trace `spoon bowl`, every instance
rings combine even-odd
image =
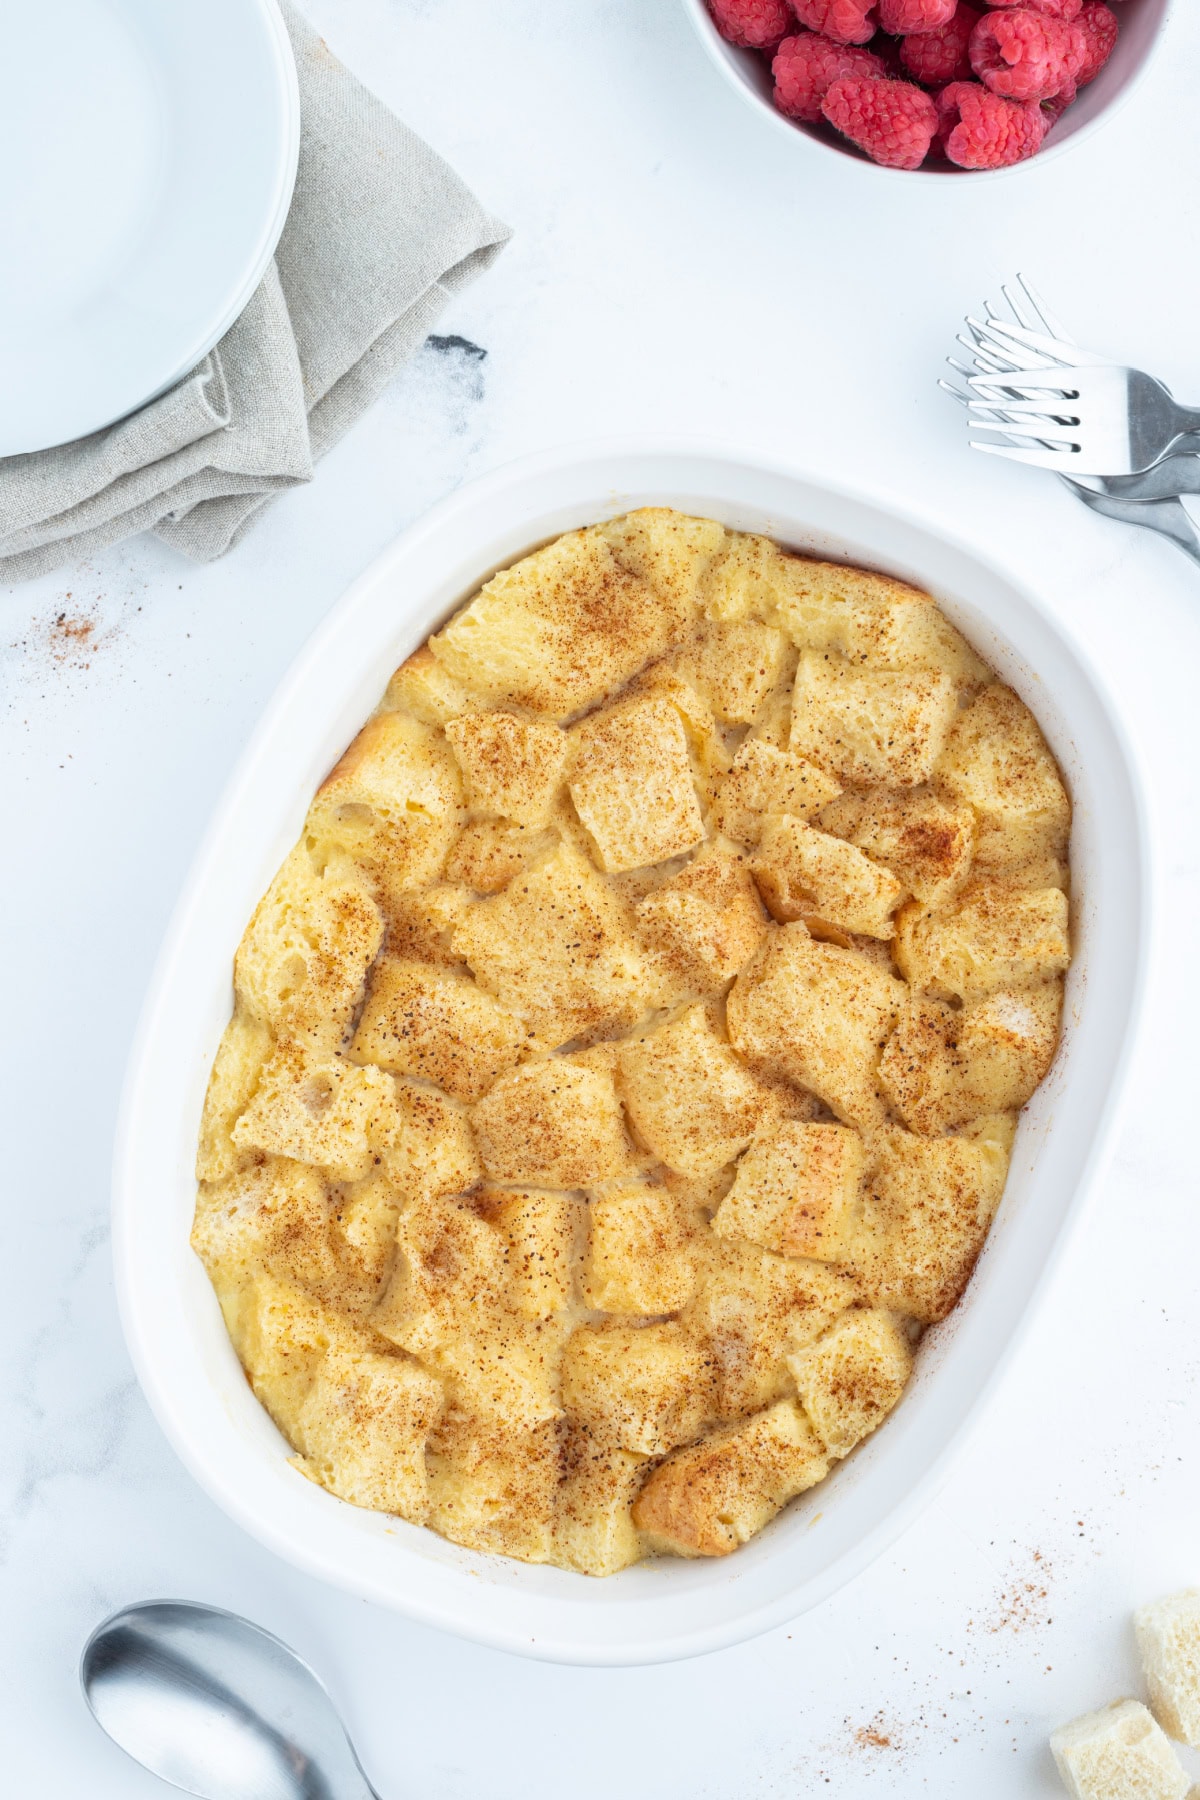
[[[328,1692],[311,1668],[275,1636],[233,1613],[194,1603],[163,1600],[130,1607],[111,1615],[92,1633],[81,1656],[80,1675],[84,1696],[97,1722],[127,1754],[173,1786],[208,1800],[380,1800],[365,1776]]]

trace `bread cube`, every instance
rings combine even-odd
[[[712,1224],[719,1237],[745,1239],[785,1256],[837,1263],[845,1259],[860,1206],[860,1187],[866,1161],[864,1142],[857,1131],[840,1125],[786,1121],[769,1128],[753,1142],[739,1162],[735,1179]]]
[[[546,1321],[570,1305],[575,1291],[575,1271],[587,1229],[587,1207],[573,1194],[529,1188],[512,1189],[487,1189],[473,1198],[473,1208],[501,1232],[509,1248],[506,1292],[508,1302],[521,1317]]]
[[[686,735],[678,711],[663,697],[650,697],[602,709],[571,730],[572,762],[567,784],[577,812],[595,844],[601,867],[610,872],[628,871],[690,851],[704,839],[704,825],[693,779]]]
[[[273,1042],[269,1026],[239,1004],[223,1035],[215,1057],[204,1102],[197,1153],[196,1174],[198,1181],[219,1181],[236,1172],[251,1160],[251,1154],[235,1148],[231,1136],[232,1128],[253,1097]]]
[[[564,841],[530,868],[503,893],[473,906],[452,934],[452,947],[467,961],[481,985],[524,1019],[551,1046],[600,1030],[630,1025],[643,1012],[647,980],[644,957],[636,942],[629,913],[579,849]]]
[[[729,537],[724,528],[714,520],[684,515],[672,509],[647,506],[612,520],[596,528],[622,567],[649,584],[669,611],[672,639],[680,636],[693,623],[698,609],[700,583],[715,558],[721,553]]]
[[[638,1534],[632,1520],[632,1505],[651,1465],[647,1458],[619,1448],[599,1443],[586,1430],[576,1427],[567,1433],[562,1454],[564,1478],[559,1489],[553,1531],[555,1559],[584,1574],[599,1576],[611,1574],[639,1559],[640,1549]]]
[[[370,1351],[371,1338],[331,1309],[321,1304],[296,1284],[263,1272],[238,1293],[236,1304],[223,1307],[231,1338],[258,1398],[290,1441],[296,1439],[298,1415],[324,1358],[333,1350],[356,1356]]]
[[[971,868],[975,826],[973,811],[965,805],[950,806],[938,798],[931,788],[844,792],[823,807],[816,821],[821,829],[843,838],[892,871],[908,892],[927,906],[936,907],[948,902],[965,884]]]
[[[766,817],[780,813],[806,820],[811,819],[841,791],[839,785],[813,763],[755,738],[746,738],[735,757],[731,768],[718,787],[713,808],[713,820],[718,830],[744,844],[758,844]]]
[[[1065,973],[1070,959],[1069,910],[1066,895],[1057,888],[1026,890],[981,880],[972,882],[954,902],[932,911],[914,902],[902,907],[897,917],[895,956],[898,967],[914,989],[943,999],[980,1000],[1001,989],[1034,987]]]
[[[470,1188],[482,1178],[483,1171],[467,1117],[454,1103],[440,1093],[401,1078],[395,1082],[396,1124],[381,1153],[383,1167],[404,1198],[459,1194]]]
[[[787,1357],[821,1335],[859,1295],[853,1277],[817,1261],[780,1257],[741,1240],[717,1238],[698,1298],[685,1317],[705,1337],[715,1370],[717,1413],[724,1419],[755,1412],[793,1390]]]
[[[786,554],[770,539],[752,534],[729,533],[722,553],[714,559],[701,584],[701,598],[704,611],[709,620],[720,622],[756,620],[779,628],[781,604],[797,580],[792,566],[799,560]]]
[[[348,1053],[350,1061],[376,1065],[394,1073],[423,1078],[467,1102],[482,1098],[501,1074],[515,1067],[529,1050],[529,1029],[476,984],[466,972],[387,955],[377,963],[370,980],[366,1002]]]
[[[279,1045],[264,1065],[255,1097],[231,1130],[234,1147],[316,1164],[330,1171],[333,1179],[353,1181],[364,1176],[378,1163],[380,1150],[390,1142],[398,1121],[393,1078],[380,1069],[354,1066],[338,1057],[312,1058],[293,1044]]]
[[[443,1399],[441,1383],[414,1362],[402,1357],[372,1353],[350,1355],[334,1351],[324,1358],[298,1410],[293,1438],[304,1457],[303,1471],[331,1492],[353,1504],[395,1514],[420,1524],[429,1510],[425,1454],[427,1439],[440,1413]]]
[[[698,683],[679,669],[672,658],[664,658],[643,670],[629,685],[623,697],[625,703],[653,700],[667,703],[678,716],[690,754],[694,784],[703,805],[707,805],[716,787],[728,772],[731,762],[724,731],[715,718],[711,705]]]
[[[678,1322],[664,1322],[639,1326],[615,1323],[581,1326],[568,1339],[562,1359],[562,1400],[570,1422],[584,1427],[597,1443],[616,1446],[643,1455],[662,1455],[674,1446],[691,1441],[700,1433],[712,1411],[712,1371],[703,1343]]]
[[[746,1069],[714,1027],[707,1010],[698,1004],[645,1038],[624,1042],[619,1053],[619,1086],[633,1131],[641,1144],[668,1166],[686,1174],[701,1175],[715,1171],[743,1149],[766,1118],[776,1115],[779,1097]]]
[[[468,714],[448,723],[445,731],[463,774],[469,804],[479,812],[496,815],[527,827],[538,828],[547,824],[565,772],[568,744],[565,732],[555,724],[530,720],[502,710]]]
[[[700,1272],[702,1249],[698,1219],[694,1210],[661,1184],[622,1182],[594,1195],[589,1208],[590,1237],[583,1283],[584,1303],[599,1311],[647,1316],[670,1314],[682,1308],[695,1294]]]
[[[855,1308],[841,1316],[822,1337],[788,1359],[803,1408],[831,1457],[842,1458],[879,1426],[896,1404],[911,1374],[913,1359],[909,1339],[890,1312]]]
[[[416,893],[396,897],[387,908],[387,948],[394,956],[449,968],[462,968],[462,959],[454,952],[450,941],[453,928],[472,903],[471,893],[462,885],[438,882]]]
[[[872,1304],[933,1324],[948,1316],[964,1292],[1003,1193],[1011,1146],[1011,1124],[1003,1118],[982,1122],[975,1135],[926,1139],[892,1126],[879,1133],[866,1180],[867,1237],[851,1261]]]
[[[482,701],[454,678],[433,654],[427,645],[423,645],[392,674],[380,706],[379,711],[407,711],[425,724],[440,725],[482,708]]]
[[[472,1549],[535,1563],[547,1562],[551,1554],[558,1495],[563,1472],[558,1425],[551,1421],[528,1426],[451,1410],[443,1420],[432,1438],[428,1459],[430,1503],[426,1523],[452,1541]]]
[[[938,670],[913,669],[900,672],[861,667],[832,653],[805,652],[800,657],[792,703],[790,750],[811,760],[844,783],[909,787],[928,782],[941,753],[958,708],[954,679]]]
[[[704,623],[693,638],[672,655],[673,666],[697,683],[709,701],[716,719],[725,724],[751,724],[780,682],[794,670],[794,652],[785,632],[751,618]]]
[[[1056,763],[1031,712],[1011,689],[993,683],[957,718],[938,762],[936,778],[940,791],[957,803],[971,806],[978,821],[975,854],[976,868],[1022,884],[1021,870],[1065,858],[1071,818],[1070,804]]]
[[[579,1188],[630,1174],[637,1164],[627,1135],[611,1072],[554,1056],[527,1064],[503,1077],[475,1108],[472,1117],[477,1145],[488,1173],[497,1180],[557,1188]]]
[[[304,842],[318,860],[340,850],[368,871],[384,903],[437,879],[462,818],[463,792],[457,765],[442,735],[432,727],[404,713],[388,712],[371,717],[318,790],[305,821]]]
[[[591,528],[567,534],[499,573],[429,643],[434,657],[453,678],[493,708],[518,706],[544,718],[564,719],[596,704],[630,678],[647,661],[663,653],[680,630],[678,602],[623,566],[599,529]]]
[[[1022,1107],[1031,1097],[1051,1066],[1057,1048],[1063,996],[1061,981],[1052,981],[1033,989],[1018,991],[1001,990],[961,1010],[957,1046],[960,1067],[964,1109],[956,1124],[980,1115],[1005,1112]]]
[[[713,1435],[669,1458],[647,1481],[633,1507],[633,1520],[654,1547],[685,1556],[724,1556],[758,1533],[790,1500],[825,1478],[829,1460],[817,1435],[794,1400],[784,1400],[742,1424]]]
[[[1190,1781],[1163,1731],[1142,1703],[1128,1698],[1077,1719],[1053,1733],[1049,1743],[1060,1774],[1073,1800],[1185,1800],[1191,1791]]]
[[[777,602],[777,619],[800,648],[838,652],[850,660],[892,670],[921,669],[942,672],[958,687],[971,691],[992,679],[987,667],[928,594],[895,579],[852,566],[793,557],[787,559],[788,579]]]
[[[397,1256],[396,1227],[404,1197],[382,1167],[358,1182],[341,1184],[332,1189],[333,1230],[340,1268],[349,1272],[349,1279],[342,1290],[342,1303],[348,1311],[366,1313],[372,1310],[386,1290]]]
[[[1151,1706],[1160,1725],[1173,1737],[1195,1748],[1200,1746],[1200,1591],[1188,1590],[1139,1608],[1134,1617],[1136,1637]]]
[[[964,1098],[962,1068],[958,1054],[959,1014],[944,1003],[914,995],[904,1006],[879,1061],[879,1085],[894,1111],[912,1131],[924,1136],[939,1136],[959,1122]]]
[[[314,1053],[339,1050],[361,998],[366,975],[382,944],[385,928],[383,916],[362,873],[345,857],[331,858],[319,873],[301,842],[291,852],[256,909],[236,953],[234,970],[235,992],[244,1011],[286,1037],[303,1036]]]
[[[458,884],[478,894],[499,893],[523,872],[532,858],[552,845],[553,840],[549,834],[493,818],[469,821],[458,834],[446,857],[444,871],[447,882]]]
[[[636,907],[637,929],[642,942],[664,968],[668,982],[682,993],[709,995],[724,986],[753,955],[767,928],[760,898],[748,865],[732,845],[719,840],[702,848],[681,871],[650,892]]]
[[[799,923],[775,931],[733,985],[727,1004],[728,1030],[735,1049],[758,1073],[793,1082],[814,1092],[847,1124],[870,1124],[883,1118],[884,1106],[877,1087],[879,1057],[907,995],[903,983],[857,951],[815,941]]]
[[[784,923],[813,916],[847,931],[889,940],[894,935],[893,914],[906,892],[894,876],[854,846],[786,814],[765,820],[758,854],[751,864],[758,888],[773,918]]]

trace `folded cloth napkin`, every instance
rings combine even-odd
[[[340,64],[288,0],[281,0],[299,71],[301,139],[296,190],[273,263],[244,312],[207,357],[180,383],[124,420],[83,439],[46,451],[0,459],[0,581],[31,577],[147,529],[196,560],[216,559],[235,543],[279,491],[312,479],[314,462],[338,441],[425,338],[448,298],[496,259],[509,230],[485,212],[452,170]]]

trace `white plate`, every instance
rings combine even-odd
[[[114,1251],[119,1299],[131,1355],[149,1401],[179,1455],[211,1496],[260,1541],[305,1570],[417,1619],[510,1651],[574,1663],[617,1664],[672,1659],[715,1649],[774,1626],[828,1596],[888,1544],[928,1498],[1029,1318],[1031,1303],[1104,1155],[1143,987],[1148,936],[1148,854],[1138,776],[1120,724],[1083,655],[1035,600],[965,545],[879,501],[719,452],[622,446],[559,452],[502,470],[456,493],[394,543],[336,605],[283,681],[237,771],[186,885],[155,974],[132,1057],[115,1154]],[[204,1270],[188,1248],[197,1129],[210,1063],[230,1012],[232,955],[255,905],[299,831],[312,792],[378,700],[390,670],[490,573],[564,530],[647,503],[668,504],[817,553],[872,565],[925,585],[1037,714],[1063,767],[1076,804],[1073,840],[1075,961],[1070,975],[1062,1053],[1022,1120],[1002,1209],[965,1300],[950,1320],[927,1336],[909,1392],[884,1428],[742,1550],[724,1561],[660,1560],[600,1580],[465,1551],[420,1528],[340,1502],[289,1467],[289,1449],[247,1387]]]
[[[290,204],[299,147],[299,101],[291,45],[273,0],[5,0],[0,6],[6,79],[0,118],[0,168],[5,191],[0,249],[0,456],[37,450],[78,438],[120,419],[181,378],[208,352],[246,304],[272,256]]]

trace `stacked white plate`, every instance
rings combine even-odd
[[[180,379],[206,354],[242,310],[270,262],[290,204],[299,149],[299,105],[295,68],[283,20],[273,0],[58,0],[53,5],[0,0],[7,80],[0,137],[0,456],[39,450],[88,434],[120,419]]]

